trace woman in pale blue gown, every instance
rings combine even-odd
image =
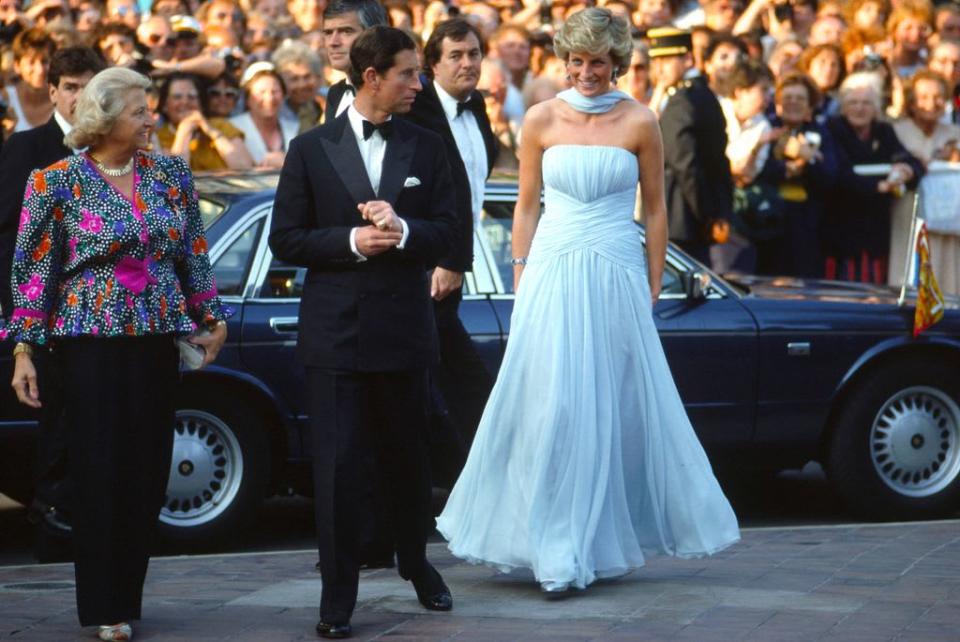
[[[652,317],[665,260],[666,236],[662,149],[659,127],[653,112],[612,87],[611,78],[629,62],[632,47],[626,24],[603,9],[588,9],[572,15],[556,38],[556,52],[565,58],[572,88],[530,109],[525,117],[520,153],[520,191],[513,224],[513,249],[517,292],[506,353],[465,467],[436,523],[454,555],[506,571],[530,568],[545,592],[584,587],[597,579],[618,576],[644,565],[645,555],[660,553],[690,558],[716,552],[739,540],[738,524],[688,419],[674,383]],[[646,257],[633,216],[639,179],[646,227]],[[545,189],[545,211],[540,215],[541,184]]]

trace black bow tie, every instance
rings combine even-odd
[[[379,131],[383,139],[385,140],[389,139],[393,132],[393,124],[391,120],[384,121],[378,125],[366,120],[362,121],[363,136],[364,140],[368,140],[372,136],[375,131]]]
[[[457,116],[460,116],[464,111],[468,110],[476,115],[480,111],[485,110],[485,104],[481,96],[477,94],[473,94],[469,99],[463,102],[457,102]]]

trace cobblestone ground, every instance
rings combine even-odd
[[[427,613],[417,603],[412,589],[391,570],[370,571],[362,575],[358,608],[353,620],[355,639],[488,641],[529,640],[572,641],[601,640],[864,640],[960,640],[960,520],[926,523],[745,530],[741,543],[714,557],[699,560],[651,559],[646,567],[618,580],[600,583],[561,599],[546,599],[527,575],[502,576],[489,569],[459,562],[441,544],[430,545],[429,554],[450,585],[456,603],[452,613]],[[158,558],[151,562],[144,597],[144,619],[135,626],[135,640],[269,642],[318,639],[314,631],[320,587],[312,551]],[[71,565],[0,567],[0,639],[59,642],[94,639],[94,631],[76,626]]]

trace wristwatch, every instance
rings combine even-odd
[[[12,355],[15,359],[18,354],[24,353],[32,357],[33,355],[33,348],[30,344],[23,342],[16,343],[12,353]]]
[[[524,256],[522,257],[511,258],[511,265],[515,266],[519,265],[524,267],[527,263],[527,257]]]

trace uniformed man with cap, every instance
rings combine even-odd
[[[724,118],[719,102],[708,86],[707,81],[693,65],[691,33],[671,27],[648,30],[647,35],[652,78],[655,84],[651,105],[659,115],[664,144],[665,180],[669,238],[701,262],[709,264],[709,249],[712,242],[724,242],[732,209],[733,185],[728,160],[725,154],[727,141]]]

